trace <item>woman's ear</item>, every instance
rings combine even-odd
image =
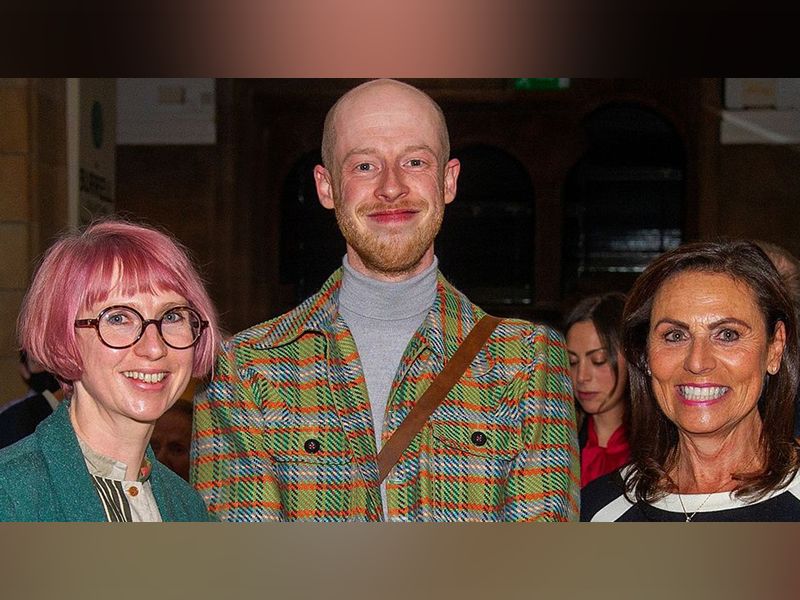
[[[778,321],[775,326],[773,337],[768,347],[767,367],[767,371],[770,375],[774,375],[779,371],[783,353],[785,348],[786,338],[786,330],[783,321]]]

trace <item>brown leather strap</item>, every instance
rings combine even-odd
[[[377,457],[379,472],[379,482],[383,481],[406,449],[413,438],[421,429],[429,417],[462,375],[502,319],[486,314],[473,328],[443,369],[417,401],[401,424],[382,448]]]

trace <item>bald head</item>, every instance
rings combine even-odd
[[[374,80],[356,87],[339,99],[326,118],[323,145],[324,166],[318,165],[313,169],[318,197],[323,207],[334,210],[339,227],[347,243],[347,256],[353,268],[370,277],[390,281],[399,281],[421,272],[434,261],[433,242],[441,225],[445,206],[454,200],[460,166],[458,159],[450,159],[447,132],[442,111],[430,97],[414,87],[392,80]]]
[[[376,103],[389,105],[399,102],[407,103],[409,110],[420,112],[419,117],[423,121],[426,117],[434,120],[440,143],[440,154],[441,164],[445,164],[449,158],[450,149],[448,132],[443,112],[437,103],[429,96],[417,88],[402,82],[390,79],[377,79],[362,84],[345,93],[333,106],[327,114],[324,124],[322,143],[322,158],[324,166],[331,172],[336,172],[335,155],[337,131],[347,127],[347,121],[350,116],[357,114],[362,108],[366,110]]]

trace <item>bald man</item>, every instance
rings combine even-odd
[[[214,514],[228,521],[564,521],[578,518],[578,458],[573,403],[563,339],[546,326],[504,319],[381,482],[376,455],[484,313],[439,273],[433,245],[447,204],[455,200],[460,163],[449,155],[449,140],[444,115],[436,103],[420,90],[395,80],[373,80],[348,91],[329,111],[324,126],[321,164],[313,170],[321,206],[333,210],[347,245],[343,263],[315,295],[290,312],[237,334],[224,348],[206,394],[196,399],[191,478]]]

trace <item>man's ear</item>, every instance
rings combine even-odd
[[[457,159],[450,159],[445,167],[444,174],[444,200],[446,205],[452,202],[456,195],[457,185],[457,179],[460,172],[460,161]]]
[[[333,181],[330,172],[324,167],[317,164],[314,168],[314,176],[317,193],[321,205],[327,209],[334,209]]]

